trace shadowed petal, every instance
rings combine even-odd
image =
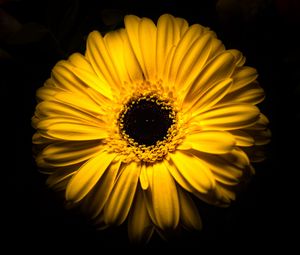
[[[135,193],[140,172],[140,165],[134,162],[132,162],[127,165],[125,165],[123,170],[116,182],[114,187],[112,191],[104,208],[104,219],[107,224],[112,225],[118,225],[122,224],[125,220],[130,210]]]
[[[116,155],[105,152],[107,151],[102,151],[95,157],[86,162],[77,172],[72,178],[69,183],[66,190],[66,199],[74,202],[78,202],[88,194],[88,193],[94,186],[98,181],[110,164]]]

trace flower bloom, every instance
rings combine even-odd
[[[255,172],[250,162],[262,160],[257,149],[269,141],[270,133],[266,126],[268,121],[256,105],[264,99],[264,92],[256,80],[257,74],[255,69],[244,65],[245,57],[238,50],[227,50],[212,30],[197,24],[189,26],[186,20],[166,14],[159,18],[156,25],[149,18],[141,18],[131,15],[125,17],[125,28],[102,35],[96,31],[89,33],[85,55],[76,53],[56,64],[52,71],[51,76],[37,92],[38,103],[32,121],[36,132],[32,139],[38,150],[36,161],[41,170],[49,175],[47,182],[49,186],[57,190],[65,190],[65,199],[75,206],[79,206],[100,228],[121,224],[127,219],[129,238],[134,241],[148,241],[155,230],[163,236],[181,227],[189,229],[201,229],[202,222],[192,196],[217,206],[227,206],[235,197],[235,189],[244,177]]]

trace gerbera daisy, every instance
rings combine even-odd
[[[269,140],[268,121],[256,105],[264,99],[264,92],[256,81],[257,73],[255,69],[244,65],[245,59],[239,51],[225,49],[222,43],[210,29],[197,24],[189,26],[186,20],[166,14],[159,18],[156,26],[149,18],[141,18],[131,15],[125,17],[125,28],[102,35],[96,31],[89,33],[85,55],[75,53],[66,60],[58,62],[52,71],[51,76],[37,92],[38,103],[32,122],[37,131],[32,138],[38,149],[36,161],[41,170],[49,175],[47,182],[54,189],[65,190],[65,200],[82,208],[100,227],[122,224],[127,219],[129,238],[134,241],[149,240],[154,230],[163,236],[182,227],[189,229],[201,229],[201,220],[191,195],[213,205],[226,206],[235,198],[235,189],[243,177],[254,171],[250,161],[255,147],[266,144]]]

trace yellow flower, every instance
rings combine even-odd
[[[254,171],[250,160],[259,147],[269,141],[268,121],[256,105],[264,99],[264,92],[256,81],[257,73],[254,68],[244,66],[245,58],[238,50],[226,50],[215,34],[207,28],[197,24],[189,26],[186,20],[166,14],[160,17],[156,25],[148,18],[141,18],[131,15],[125,17],[125,28],[102,35],[95,30],[88,36],[85,56],[76,52],[66,60],[58,62],[52,71],[51,76],[37,92],[38,103],[32,122],[37,131],[32,138],[39,151],[35,160],[43,172],[50,174],[47,183],[56,190],[65,190],[65,200],[80,207],[102,228],[113,225],[121,225],[127,218],[129,238],[134,241],[148,241],[155,230],[163,236],[182,226],[189,229],[201,229],[201,220],[191,194],[208,203],[219,206],[227,206],[235,197],[235,189],[243,177]]]

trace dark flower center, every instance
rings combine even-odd
[[[168,131],[169,129],[175,121],[174,117],[174,113],[171,107],[167,105],[164,101],[160,100],[155,97],[143,97],[136,100],[130,101],[126,106],[124,112],[120,116],[120,123],[122,123],[121,129],[128,137],[132,139],[140,145],[150,146],[151,145],[155,145],[159,141],[163,141],[168,135]]]

